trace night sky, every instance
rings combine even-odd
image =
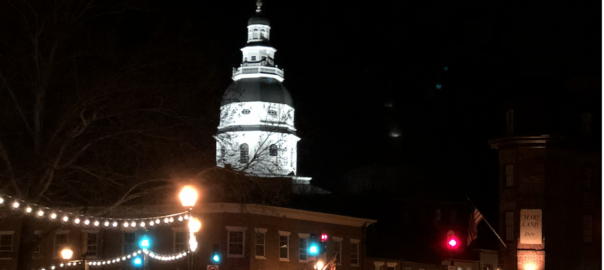
[[[505,101],[525,92],[545,90],[526,87],[526,82],[533,86],[550,85],[561,80],[564,76],[576,74],[600,74],[601,56],[601,10],[599,1],[522,3],[477,1],[268,1],[262,7],[271,22],[271,42],[277,50],[276,63],[286,71],[285,86],[290,90],[296,107],[296,124],[301,141],[298,145],[300,175],[313,177],[313,184],[337,193],[343,191],[341,178],[359,168],[376,166],[409,167],[431,182],[468,195],[488,209],[496,210],[497,182],[497,151],[491,150],[487,141],[500,135],[504,124],[503,106]],[[203,45],[197,49],[214,55],[210,68],[219,79],[215,89],[222,94],[230,82],[231,68],[239,66],[241,54],[239,49],[245,45],[247,21],[255,9],[254,1],[227,0],[223,1],[155,1],[150,11],[134,12],[128,16],[149,18],[160,17],[175,31],[185,26],[188,38]],[[145,23],[134,22],[133,34],[145,28]],[[401,136],[395,138],[388,135],[393,131]]]
[[[481,207],[492,213],[497,208],[497,152],[489,147],[488,140],[500,136],[504,122],[503,107],[506,100],[532,92],[546,93],[566,76],[578,74],[601,74],[601,1],[533,1],[518,4],[506,1],[389,1],[346,1],[342,0],[316,1],[266,0],[263,9],[271,24],[271,43],[277,49],[276,62],[285,72],[285,85],[293,96],[296,112],[296,126],[301,140],[298,145],[298,175],[313,177],[313,184],[338,194],[347,191],[343,179],[365,168],[406,168],[410,176],[401,177],[399,181],[413,181],[414,175],[431,185],[447,188],[456,193],[469,195]],[[231,82],[231,69],[240,65],[241,57],[240,47],[245,46],[247,21],[255,11],[254,0],[180,1],[156,0],[124,3],[123,9],[88,25],[85,33],[92,37],[96,31],[115,33],[117,49],[131,56],[147,44],[154,43],[158,51],[168,43],[174,54],[189,61],[185,66],[169,60],[175,81],[187,74],[200,87],[182,91],[198,91],[199,104],[187,105],[207,127],[205,133],[197,137],[211,161],[215,152],[213,137],[218,122],[220,98]]]

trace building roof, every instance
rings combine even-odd
[[[263,4],[261,0],[258,0],[256,4],[257,5],[257,9],[253,16],[248,20],[248,25],[257,24],[269,25],[270,27],[270,23],[268,20],[264,15],[261,9],[261,8]]]
[[[258,101],[275,103],[286,104],[293,107],[293,101],[289,92],[283,85],[282,83],[275,79],[269,78],[262,77],[258,78],[246,78],[235,81],[227,88],[222,100],[221,106],[237,102],[247,102]]]

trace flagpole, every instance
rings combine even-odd
[[[483,215],[483,220],[484,220],[488,226],[498,238],[502,244],[503,244],[506,249],[507,247],[507,246],[494,229],[486,219],[487,218]],[[467,195],[466,196],[467,199],[474,208],[477,209],[477,208],[471,201]]]

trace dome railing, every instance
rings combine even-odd
[[[232,76],[233,80],[238,80],[244,78],[248,78],[265,77],[274,78],[280,81],[284,81],[284,71],[276,67],[271,67],[261,66],[259,67],[240,67],[236,69],[233,69],[233,74]]]

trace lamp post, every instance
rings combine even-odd
[[[190,264],[190,269],[194,269],[194,256],[193,252],[197,249],[198,244],[195,237],[195,232],[200,231],[201,223],[198,219],[193,216],[193,207],[198,197],[198,193],[193,186],[187,185],[180,191],[179,197],[183,206],[184,207],[188,208],[189,218],[189,249],[191,253],[189,265]]]

